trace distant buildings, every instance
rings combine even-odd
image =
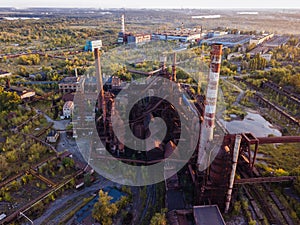
[[[241,45],[246,44],[250,42],[251,36],[249,35],[242,35],[228,34],[226,35],[222,35],[207,39],[201,41],[200,44],[205,44],[209,45],[216,44],[221,44],[224,46],[230,47],[234,47],[238,45]]]
[[[125,33],[120,32],[118,38],[118,43],[121,44],[125,43],[132,44],[136,44],[143,43],[151,41],[151,34],[141,34]]]
[[[121,20],[121,32],[119,32],[118,36],[118,40],[116,41],[120,44],[124,44],[126,43],[131,44],[136,44],[143,43],[151,41],[151,34],[138,34],[130,33],[125,31],[125,17],[126,16],[122,15]]]
[[[274,37],[270,40],[265,43],[264,46],[272,48],[279,47],[283,46],[284,45],[289,41],[290,37],[284,36],[276,36]]]
[[[88,40],[87,42],[86,40],[86,44],[84,48],[85,51],[91,51],[93,52],[95,48],[97,48],[101,49],[102,45],[102,40],[96,40],[92,41]]]
[[[65,102],[65,103],[63,107],[63,114],[64,118],[71,118],[74,108],[74,104],[73,101],[69,101]]]
[[[258,45],[261,44],[270,39],[273,38],[274,34],[263,34],[261,35],[252,37],[250,40],[249,44],[251,45],[252,44]]]
[[[192,42],[200,40],[201,36],[201,29],[196,29],[181,29],[169,31],[153,33],[152,35],[152,39],[155,40],[176,40],[182,42]]]
[[[66,77],[62,79],[59,83],[59,91],[62,93],[81,92],[85,91],[84,90],[84,77],[80,76],[76,77]]]
[[[137,43],[142,43],[151,41],[151,34],[129,34],[127,37],[127,42],[128,44],[132,43],[139,44]]]
[[[210,38],[217,37],[221,36],[226,35],[229,33],[225,31],[210,31],[206,34],[206,38]]]
[[[235,53],[231,53],[227,56],[227,60],[232,60],[230,59],[236,58],[243,57],[243,54],[238,52],[233,52]]]

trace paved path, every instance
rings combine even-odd
[[[47,120],[48,122],[52,122],[54,123],[53,128],[56,130],[65,130],[67,126],[70,122],[70,120],[63,120],[57,121],[52,119],[47,115],[43,113],[43,114]]]
[[[82,199],[93,194],[103,188],[106,187],[115,185],[114,183],[103,178],[99,179],[101,180],[98,180],[89,187],[79,190],[72,190],[67,193],[56,200],[52,203],[50,205],[46,211],[44,212],[42,216],[37,219],[33,221],[35,225],[42,225],[45,220],[50,217],[53,213],[57,213],[58,208],[60,213],[56,215],[54,219],[47,224],[58,224],[59,220],[63,218],[63,216],[65,216],[74,208],[82,202],[77,200],[73,205],[74,206],[65,208],[67,207],[65,205],[70,201],[77,198],[78,200],[78,196],[82,196]]]

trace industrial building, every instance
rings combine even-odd
[[[59,83],[59,91],[63,93],[79,92],[83,92],[84,90],[84,78],[83,76],[79,76],[77,77],[66,77],[62,79]]]
[[[132,44],[136,44],[143,43],[151,41],[151,34],[143,34],[139,33],[137,34],[125,31],[125,16],[124,13],[121,17],[121,30],[118,35],[118,40],[116,41],[120,44],[126,44],[124,43]]]
[[[223,36],[228,34],[228,32],[224,31],[210,31],[204,36],[207,38],[211,38],[216,37]]]
[[[223,35],[207,39],[202,40],[201,39],[200,44],[204,44],[211,45],[218,43],[228,47],[234,47],[238,45],[248,44],[250,42],[251,36],[249,35],[244,35],[226,34],[228,35]]]
[[[259,45],[267,41],[272,38],[273,38],[274,34],[262,34],[262,35],[251,37],[249,44],[251,45],[252,44]]]
[[[127,34],[126,36],[127,40],[128,45],[129,44],[134,43],[134,44],[143,43],[151,41],[151,34]]]
[[[201,29],[196,29],[181,29],[163,32],[159,32],[155,33],[152,34],[152,39],[155,40],[165,40],[165,41],[169,40],[173,40],[182,42],[186,43],[187,42],[194,42],[200,40],[201,36]]]
[[[283,46],[289,41],[290,37],[284,36],[277,36],[273,37],[271,40],[265,41],[267,42],[263,45],[270,48],[274,48]]]
[[[92,51],[90,52],[94,51],[95,48],[97,48],[101,49],[102,45],[102,40],[96,40],[92,41],[88,40],[87,39],[86,44],[84,48],[84,51]]]
[[[8,80],[7,79],[6,84],[5,90],[10,92],[14,92],[22,99],[20,100],[25,100],[30,99],[36,95],[35,91],[24,87],[18,86],[11,86],[10,84],[10,80]]]
[[[259,144],[299,142],[300,137],[255,137],[252,133],[234,134],[229,134],[225,127],[222,127],[216,118],[216,103],[218,95],[219,76],[222,56],[222,44],[214,44],[211,49],[210,59],[210,68],[208,77],[207,88],[205,95],[192,94],[196,102],[192,105],[184,100],[184,94],[174,94],[170,85],[170,90],[163,89],[166,94],[173,93],[175,98],[182,107],[190,104],[194,118],[186,117],[186,120],[192,120],[195,124],[199,123],[201,127],[200,137],[196,145],[195,152],[183,170],[177,173],[173,173],[171,165],[165,168],[164,173],[166,188],[165,205],[168,210],[167,217],[170,224],[194,224],[201,225],[208,224],[225,225],[224,221],[220,212],[228,213],[232,207],[237,193],[237,185],[267,182],[291,181],[292,177],[252,177],[255,172],[254,164],[256,160]],[[186,142],[189,146],[193,146],[193,142],[181,137],[183,129],[189,129],[189,135],[194,135],[192,127],[180,126],[180,120],[173,106],[159,99],[151,98],[153,90],[160,90],[161,86],[157,81],[149,83],[135,84],[145,87],[145,92],[149,92],[149,98],[139,102],[137,106],[130,109],[131,115],[128,122],[133,134],[141,140],[148,136],[146,123],[154,116],[162,118],[169,127],[171,131],[159,145],[154,141],[153,149],[139,153],[121,143],[112,126],[112,115],[116,114],[115,106],[121,102],[126,107],[122,99],[117,100],[111,90],[104,90],[99,87],[103,86],[99,51],[95,48],[96,66],[96,75],[98,86],[97,109],[101,112],[96,118],[98,135],[107,150],[101,149],[101,154],[93,145],[87,153],[92,156],[94,162],[99,159],[101,163],[111,160],[119,160],[128,164],[149,165],[162,161],[175,151],[178,140]],[[146,73],[141,71],[136,71],[137,73],[154,77],[163,77],[176,82],[176,54],[174,54],[172,72],[167,70],[166,61],[162,59],[159,70]],[[181,188],[180,175],[191,180],[186,184],[193,189],[193,202],[186,202],[185,195]],[[236,174],[238,170],[242,170],[241,177],[237,178]],[[130,93],[135,92],[137,86],[131,86]],[[220,145],[215,145],[218,139],[222,140]],[[122,124],[118,124],[118,129],[123,129]],[[272,218],[267,220],[272,224]],[[210,161],[213,154],[215,159]],[[165,174],[172,174],[172,178]],[[248,178],[244,175],[251,174]],[[141,93],[136,91],[137,96]]]

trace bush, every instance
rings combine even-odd
[[[236,201],[234,204],[233,211],[233,215],[239,215],[239,214],[241,210],[241,202],[240,201]]]

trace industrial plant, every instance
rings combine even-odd
[[[262,16],[260,12],[217,11],[215,16],[212,11],[176,9],[172,10],[129,10],[79,9],[53,10],[35,9],[7,12],[0,8],[1,23],[0,46],[3,51],[0,58],[0,224],[70,224],[179,225],[297,225],[300,220],[300,168],[299,164],[300,122],[299,108],[300,104],[300,36],[280,33],[271,29],[242,30],[239,23],[264,27],[259,19],[248,22],[249,18]],[[297,17],[291,12],[281,12],[272,17]],[[7,21],[7,16],[17,14],[29,16]],[[223,24],[228,18],[232,18],[232,25]],[[291,19],[284,24],[293,24]]]
[[[210,224],[225,224],[220,212],[227,214],[231,211],[239,190],[244,189],[249,198],[253,198],[244,185],[249,184],[260,184],[267,189],[266,183],[279,182],[291,182],[296,178],[291,176],[267,177],[262,177],[255,167],[255,163],[259,148],[259,145],[268,143],[292,143],[300,141],[299,136],[270,137],[257,137],[250,133],[230,134],[224,126],[216,119],[216,113],[223,45],[214,43],[211,48],[209,70],[206,93],[201,95],[190,93],[187,97],[183,94],[177,95],[172,86],[167,90],[163,90],[166,95],[171,95],[182,107],[193,107],[193,116],[186,119],[201,127],[200,133],[196,134],[193,127],[184,127],[176,109],[165,100],[155,97],[153,90],[160,92],[163,86],[158,78],[162,77],[178,84],[181,90],[185,85],[178,83],[176,76],[176,53],[170,55],[173,60],[171,73],[167,71],[166,59],[162,57],[159,69],[148,73],[131,70],[147,77],[151,82],[130,87],[130,92],[142,96],[140,89],[148,93],[153,92],[147,99],[142,99],[130,109],[125,109],[130,111],[129,127],[135,137],[143,140],[149,138],[149,122],[152,118],[159,117],[163,119],[167,125],[167,133],[162,143],[157,142],[153,138],[152,149],[145,152],[130,148],[123,143],[125,138],[128,142],[132,142],[124,130],[120,131],[123,136],[117,136],[113,127],[112,118],[121,112],[116,111],[116,106],[122,102],[116,102],[116,96],[123,91],[119,84],[117,89],[103,84],[99,50],[94,49],[98,93],[97,102],[96,124],[98,136],[105,148],[100,151],[96,146],[90,146],[90,157],[100,163],[104,161],[118,161],[132,165],[151,165],[162,162],[174,153],[180,159],[180,152],[176,152],[177,144],[183,139],[181,134],[186,128],[191,136],[198,135],[195,149],[189,149],[195,153],[179,173],[189,177],[192,183],[194,192],[194,198],[191,203],[193,207],[187,210],[183,203],[184,199],[177,172],[172,174],[175,167],[165,167],[165,184],[166,190],[165,203],[168,210],[167,218],[171,224],[187,224],[192,216],[196,224],[201,224],[201,217],[208,213],[213,215],[208,219]],[[259,217],[263,210],[271,224],[276,222],[275,212],[269,206],[265,196],[259,196],[267,208],[259,209],[255,202],[251,202],[257,216]],[[288,224],[293,224],[287,215],[285,209],[270,191],[270,195],[282,208],[281,213]],[[192,106],[184,99],[188,97],[195,102]],[[124,129],[125,124],[119,122],[118,129]],[[131,97],[122,97],[122,101],[127,102]],[[188,146],[193,146],[193,143],[184,143]],[[170,162],[177,160],[172,158]],[[80,127],[76,132],[80,132]],[[166,175],[171,172],[171,176]]]

